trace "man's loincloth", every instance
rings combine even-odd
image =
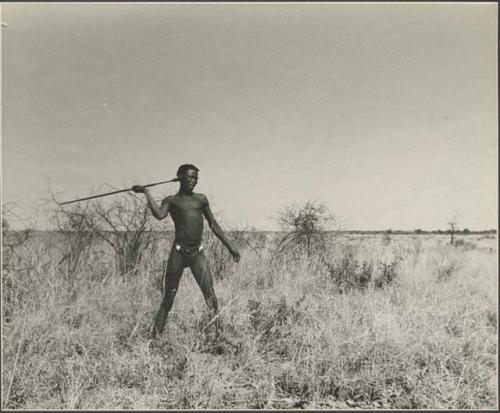
[[[203,245],[192,247],[185,246],[178,243],[174,243],[174,247],[172,253],[173,254],[178,253],[182,259],[182,263],[184,268],[192,266],[198,257],[203,251]]]

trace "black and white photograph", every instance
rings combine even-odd
[[[1,409],[10,411],[71,410],[304,410],[498,410],[498,6],[496,2],[428,2],[1,2],[1,196],[2,200],[1,333]]]

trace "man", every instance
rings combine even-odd
[[[162,302],[154,322],[152,335],[154,339],[162,334],[168,314],[172,307],[173,303],[184,268],[189,267],[202,291],[206,302],[216,316],[218,309],[218,304],[213,285],[213,279],[206,260],[201,244],[203,229],[203,216],[207,221],[210,228],[226,247],[232,255],[235,262],[239,262],[240,255],[227,239],[213,216],[206,195],[192,192],[198,181],[198,168],[190,163],[179,166],[177,173],[180,183],[180,189],[175,195],[167,196],[162,202],[160,208],[154,201],[147,188],[137,185],[133,187],[134,192],[145,194],[153,216],[159,220],[164,219],[170,212],[175,228],[175,237],[168,261],[164,284],[164,290]]]

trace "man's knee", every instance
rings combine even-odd
[[[173,288],[166,288],[164,292],[163,301],[163,302],[167,302],[174,299],[177,292],[177,288],[175,287],[171,287]]]
[[[164,289],[163,299],[161,305],[164,307],[171,307],[172,303],[178,290],[179,281],[175,279],[172,279],[175,277],[170,277],[172,278],[167,278]]]

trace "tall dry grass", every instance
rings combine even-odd
[[[240,239],[242,259],[238,266],[220,256],[211,264],[226,271],[216,277],[216,289],[221,305],[222,334],[215,335],[201,293],[189,271],[185,272],[162,340],[150,343],[148,331],[161,299],[160,268],[169,245],[167,240],[146,252],[137,271],[120,276],[112,257],[102,248],[91,250],[72,275],[59,261],[56,245],[37,239],[23,246],[17,257],[4,257],[2,280],[3,329],[2,408],[45,409],[266,408],[424,408],[493,409],[497,407],[497,265],[496,240],[469,236],[465,245],[449,246],[447,237],[431,236],[338,236],[331,240],[325,261],[302,255],[275,257],[272,240],[262,241],[262,234]],[[351,264],[371,269],[371,282],[340,289],[333,267],[341,269],[346,256]],[[375,279],[383,275],[382,269],[395,262],[392,280],[376,287]]]

